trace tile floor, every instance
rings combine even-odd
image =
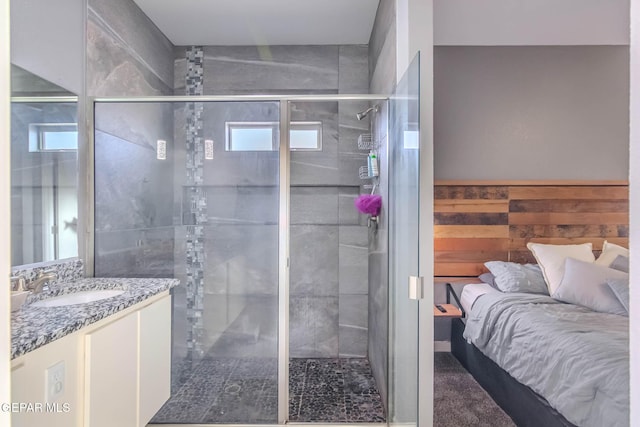
[[[366,423],[385,422],[385,416],[382,402],[374,381],[368,361],[364,358],[351,358],[339,359],[290,359],[290,386],[289,413],[290,421],[301,422],[341,422]]]
[[[155,416],[151,422],[156,424],[175,423],[197,423],[210,424],[223,423],[272,424],[277,422],[277,361],[273,359],[246,359],[205,357],[195,367],[190,375]],[[290,359],[290,420],[297,422],[385,422],[385,417],[382,402],[375,384],[368,361],[360,358],[348,359]]]

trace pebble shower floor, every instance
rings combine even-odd
[[[277,383],[275,379],[277,370],[276,359],[226,359],[205,357],[193,371],[192,375],[184,382],[155,416],[150,423],[259,424],[277,424]],[[290,382],[289,417],[291,422],[364,423],[386,422],[381,398],[375,384],[368,361],[363,358],[343,358],[301,359],[290,359]]]

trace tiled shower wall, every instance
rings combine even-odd
[[[368,230],[352,205],[362,183],[358,176],[358,168],[366,163],[366,153],[357,149],[357,135],[368,132],[369,120],[357,121],[354,115],[370,106],[365,102],[297,103],[292,107],[292,120],[323,121],[323,150],[319,152],[293,152],[291,167],[291,303],[290,340],[292,357],[366,356],[367,352],[367,329],[368,287],[367,252]],[[225,152],[224,121],[278,121],[278,106],[274,103],[211,104],[204,106],[204,138],[215,140],[216,160],[204,162],[204,181],[207,197],[207,224],[204,243],[207,256],[204,271],[203,346],[213,346],[225,331],[233,330],[238,342],[251,337],[272,349],[277,337],[277,286],[278,153],[274,152],[237,153]],[[221,47],[205,46],[203,94],[326,93],[368,93],[368,46],[315,46]],[[175,48],[175,94],[184,94],[188,64],[186,48]],[[177,278],[187,274],[189,261],[179,254],[185,250],[176,239],[175,257]],[[182,147],[184,113],[176,110],[175,135],[176,147]],[[175,182],[182,182],[185,153],[175,152]],[[181,217],[185,208],[180,202],[183,189],[176,184],[174,219]],[[175,355],[186,354],[187,349],[176,339]]]
[[[141,277],[171,277],[173,273],[173,256],[172,189],[173,176],[171,163],[155,159],[155,144],[158,139],[169,140],[173,132],[172,123],[173,111],[169,104],[99,104],[96,109],[95,153],[96,157],[96,251],[95,276]],[[173,75],[172,44],[131,0],[89,0],[87,30],[87,96],[133,96],[168,95],[173,93]]]
[[[379,224],[379,231],[375,238],[370,241],[369,258],[369,336],[368,343],[370,364],[383,401],[387,402],[388,345],[389,299],[388,244],[386,237],[388,236],[388,219],[384,203]],[[396,80],[396,2],[392,0],[380,0],[369,44],[370,93],[392,93]],[[373,132],[375,140],[380,142],[380,165],[381,171],[380,190],[383,200],[389,200],[388,165],[388,110],[384,109],[373,121]]]
[[[189,342],[201,341],[200,353],[216,343],[223,332],[233,330],[239,340],[251,337],[276,343],[278,163],[276,152],[241,159],[224,158],[224,121],[229,120],[278,120],[278,104],[203,104],[203,136],[214,135],[217,164],[204,166],[203,175],[206,222],[201,234],[186,229],[195,225],[182,216],[192,212],[186,187],[186,104],[99,104],[96,116],[96,276],[176,276],[186,284],[188,275],[198,275],[193,255],[205,253],[202,283],[187,301],[186,287],[176,288],[175,356],[186,355]],[[292,112],[293,120],[323,120],[323,152],[292,154],[292,270],[291,341],[292,355],[314,357],[363,356],[367,354],[367,232],[363,219],[354,211],[353,200],[361,192],[357,169],[366,163],[365,154],[356,147],[357,135],[368,132],[369,121],[357,121],[354,114],[369,107],[367,102],[297,104]],[[184,95],[187,91],[187,57],[185,47],[174,47],[131,0],[89,0],[87,78],[88,96]],[[313,93],[367,93],[369,83],[368,46],[204,47],[202,94]],[[168,140],[167,162],[155,159],[155,142],[159,139]],[[198,289],[203,291],[201,302],[194,296]],[[202,336],[191,335],[200,326]]]

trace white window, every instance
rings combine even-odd
[[[290,149],[293,150],[322,151],[322,122],[292,122],[290,125]]]
[[[33,123],[29,125],[29,152],[54,151],[76,151],[78,148],[78,138],[77,125],[74,123]]]
[[[279,145],[278,137],[279,133],[278,131],[279,123],[275,122],[226,122],[226,151],[275,151]],[[322,151],[322,122],[292,122],[290,125],[290,147],[292,151]]]
[[[226,122],[227,135],[226,148],[229,151],[270,151],[274,150],[276,130],[273,123],[269,122]]]

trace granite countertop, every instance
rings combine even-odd
[[[85,278],[57,286],[48,291],[29,296],[27,301],[21,309],[11,313],[11,331],[12,335],[11,350],[11,359],[16,358],[118,312],[174,287],[179,284],[179,280],[173,279],[111,278]],[[125,290],[123,294],[110,298],[88,303],[54,307],[34,307],[29,304],[42,299],[82,291],[103,289]]]

